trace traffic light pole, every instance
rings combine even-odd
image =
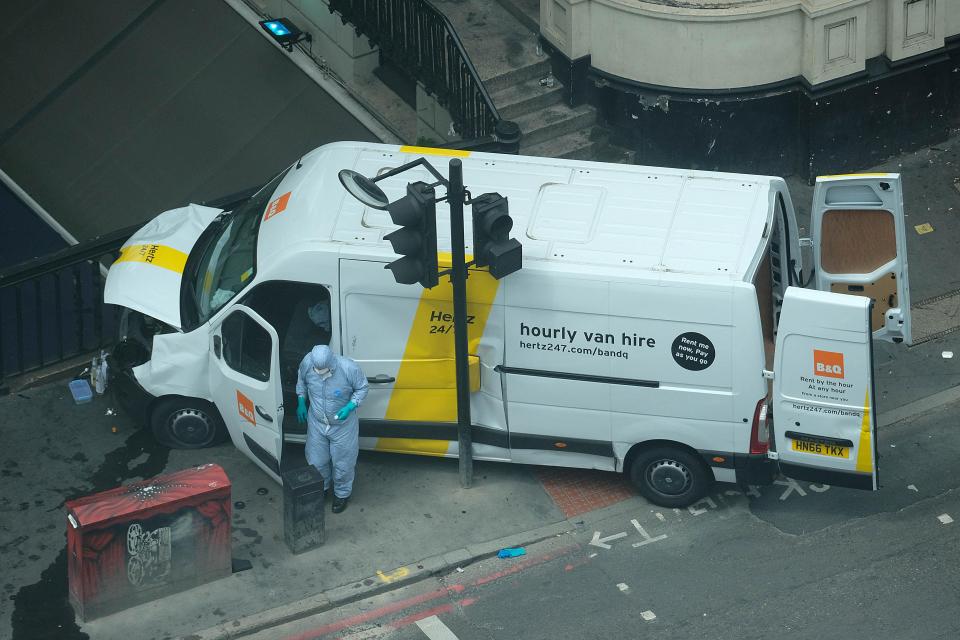
[[[465,256],[464,223],[463,207],[465,196],[461,161],[454,157],[449,164],[449,181],[447,196],[450,214],[452,259],[451,274],[453,297],[456,385],[457,407],[459,472],[461,487],[470,489],[473,480],[472,429],[470,405],[467,320],[467,297],[466,293],[467,271]]]

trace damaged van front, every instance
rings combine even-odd
[[[208,332],[197,330],[253,281],[256,270],[256,244],[262,211],[285,172],[231,210],[192,204],[160,214],[129,238],[108,273],[104,293],[104,302],[122,307],[117,343],[111,356],[111,386],[119,404],[139,422],[150,425],[158,440],[176,448],[201,448],[223,440],[228,435],[208,389]]]

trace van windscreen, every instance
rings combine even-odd
[[[194,320],[190,325],[195,327],[205,322],[251,282],[256,272],[256,250],[258,229],[266,206],[287,171],[283,171],[248,200],[229,213],[222,215],[213,224],[208,238],[189,276],[184,281],[189,288],[180,299],[185,303],[182,316]]]

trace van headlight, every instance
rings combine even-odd
[[[130,309],[123,309],[118,324],[118,333],[116,342],[112,352],[112,365],[121,368],[132,368],[140,365],[148,361],[151,355],[154,336],[175,331],[172,327],[151,317]]]

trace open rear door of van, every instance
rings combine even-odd
[[[907,269],[906,230],[899,174],[852,174],[817,178],[811,214],[811,223],[815,270],[815,289],[868,297],[874,301],[871,323],[874,338],[888,341],[912,343],[909,285]]]
[[[867,297],[843,295],[791,287],[786,290],[776,342],[774,363],[773,408],[775,443],[781,472],[788,477],[832,485],[871,490],[877,490],[877,452],[871,326],[871,302]]]

